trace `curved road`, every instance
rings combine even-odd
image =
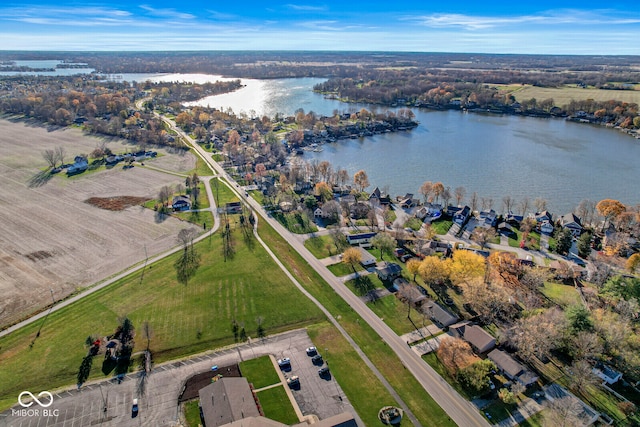
[[[238,192],[241,199],[248,204],[283,237],[364,320],[370,325],[396,354],[403,364],[430,395],[456,424],[462,427],[485,426],[490,425],[474,406],[449,385],[440,375],[409,348],[406,343],[397,335],[376,315],[314,256],[304,247],[303,243],[274,219],[269,216],[259,203],[252,198],[245,196],[244,192]],[[225,177],[230,183],[236,183],[211,156],[171,121],[161,116],[163,120],[184,138],[188,143],[219,175]]]

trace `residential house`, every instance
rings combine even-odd
[[[495,227],[497,224],[497,213],[492,209],[488,211],[481,211],[478,218],[479,222],[479,226],[487,228]]]
[[[182,195],[178,195],[180,196],[175,196],[172,201],[172,209],[175,211],[180,211],[189,210],[191,207],[191,202],[190,197]]]
[[[356,234],[346,235],[347,242],[351,245],[359,245],[363,247],[370,247],[372,238],[378,234],[375,232],[370,232],[366,233],[360,233]]]
[[[510,212],[506,215],[505,219],[505,223],[506,222],[510,225],[515,226],[519,226],[522,221],[523,221],[524,217],[520,215],[516,215],[511,212]]]
[[[402,270],[401,266],[395,263],[389,263],[384,267],[376,268],[376,273],[380,279],[380,280],[385,281],[392,281],[398,277],[401,276]]]
[[[442,215],[443,207],[439,204],[427,203],[419,208],[415,213],[416,217],[420,219],[434,220],[438,218]]]
[[[451,313],[447,310],[435,302],[430,300],[422,305],[425,310],[425,312],[434,323],[441,328],[444,328],[456,323],[458,321],[458,317]]]
[[[447,256],[449,256],[451,252],[451,244],[446,241],[436,241],[432,240],[426,242],[420,249],[420,253],[427,255],[432,255],[436,253],[443,253]]]
[[[412,193],[408,193],[404,195],[406,196],[401,196],[397,198],[398,202],[403,209],[406,209],[411,208],[417,206],[420,202],[419,200],[414,198]]]
[[[599,417],[599,413],[585,403],[563,387],[555,383],[553,383],[544,388],[545,397],[550,401],[553,402],[557,400],[561,400],[561,405],[565,408],[579,421],[579,425],[584,426],[589,426],[595,423]]]
[[[538,224],[540,225],[539,226],[540,232],[547,235],[552,235],[554,231],[554,227],[552,223],[547,220],[545,220]]]
[[[511,225],[506,222],[503,222],[498,225],[498,232],[499,234],[509,238],[513,238],[515,239],[517,235],[516,234]]]
[[[379,202],[381,196],[381,192],[379,188],[380,187],[375,187],[375,188],[371,193],[368,200],[373,203],[374,202]]]
[[[471,212],[469,207],[468,206],[464,206],[463,208],[457,210],[453,216],[453,222],[461,226],[468,220]]]
[[[504,373],[506,377],[520,383],[526,387],[536,382],[538,378],[534,373],[518,362],[514,358],[504,351],[497,349],[495,349],[487,354],[488,359],[494,362],[497,368]]]
[[[358,247],[359,250],[361,254],[361,259],[360,264],[365,268],[376,265],[377,261],[375,257],[363,247]]]
[[[477,353],[484,353],[494,348],[496,344],[496,339],[479,326],[472,324],[468,321],[464,321],[450,326],[449,331],[455,336],[463,339],[469,343]]]
[[[537,212],[531,216],[536,220],[536,222],[539,224],[545,221],[550,222],[552,222],[552,215],[549,211],[543,210],[545,211]]]
[[[88,161],[85,157],[81,156],[76,156],[74,159],[74,163],[70,166],[67,169],[67,175],[71,175],[80,173],[86,171],[88,167]]]
[[[572,213],[567,214],[562,216],[559,220],[560,226],[566,229],[570,230],[574,237],[579,237],[582,232],[583,227],[582,227],[580,219],[576,215]]]
[[[607,365],[602,363],[598,363],[593,369],[592,372],[597,376],[604,380],[608,385],[614,384],[622,378],[622,373],[618,372]]]

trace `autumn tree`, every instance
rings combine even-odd
[[[436,353],[438,358],[440,361],[451,375],[456,376],[459,371],[477,360],[469,344],[465,341],[459,338],[451,337],[442,338]]]
[[[350,265],[356,274],[356,267],[362,260],[362,255],[359,249],[355,247],[349,247],[344,251],[342,260],[344,264]]]
[[[485,259],[481,256],[471,251],[463,250],[455,250],[449,262],[449,273],[451,281],[455,284],[466,282],[474,278],[484,277],[485,271]]]
[[[333,199],[333,195],[331,187],[325,182],[321,181],[321,182],[316,183],[314,189],[314,193],[315,195],[320,197],[323,202],[325,202]]]
[[[420,193],[423,195],[424,203],[429,202],[429,198],[430,200],[432,193],[433,195],[433,183],[430,181],[426,181],[421,185],[420,189]]]
[[[611,199],[604,199],[596,204],[596,209],[600,215],[604,216],[603,229],[602,227],[603,232],[607,223],[619,215],[626,210],[626,206],[617,200]]]
[[[444,192],[445,192],[445,188],[442,182],[437,182],[433,184],[433,192],[436,202],[437,203],[440,197],[443,196]]]
[[[629,257],[625,265],[627,270],[631,273],[635,273],[638,268],[640,265],[640,253],[635,253]]]
[[[354,174],[353,181],[357,189],[361,192],[370,185],[369,182],[368,177],[365,171],[364,170],[360,170]]]
[[[406,262],[408,272],[413,275],[413,282],[417,281],[416,280],[416,276],[419,274],[420,270],[421,261],[417,258],[411,258]]]
[[[448,278],[449,274],[448,263],[435,256],[426,256],[420,263],[418,271],[425,284],[431,286],[443,283]]]
[[[391,254],[396,245],[396,241],[393,237],[388,234],[384,233],[379,233],[371,239],[372,246],[380,250],[380,258],[383,259],[383,254]]]

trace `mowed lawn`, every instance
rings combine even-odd
[[[236,253],[233,259],[224,261],[221,249],[221,237],[216,235],[195,245],[202,256],[200,269],[186,286],[177,282],[174,265],[176,254],[146,268],[142,282],[138,272],[67,307],[50,315],[42,328],[40,336],[30,348],[42,320],[0,339],[0,410],[14,404],[19,393],[24,390],[49,390],[75,384],[79,366],[87,352],[84,342],[88,335],[104,336],[113,334],[120,316],[128,315],[137,329],[135,352],[143,350],[146,344],[142,331],[143,322],[148,321],[152,329],[151,348],[156,363],[233,343],[232,320],[245,327],[246,335],[256,337],[257,319],[261,315],[267,335],[312,324],[324,318],[318,308],[301,294],[258,244],[254,244],[252,251],[246,247],[240,231],[234,232]],[[105,378],[100,371],[103,357],[99,355],[94,360],[90,378]],[[295,301],[295,304],[283,304],[283,301]]]

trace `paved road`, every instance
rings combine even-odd
[[[252,198],[245,196],[244,192],[239,192],[239,196],[266,220],[322,277],[379,335],[396,354],[404,365],[431,396],[457,425],[462,427],[483,426],[489,426],[489,424],[471,403],[465,399],[416,354],[395,333],[337,278],[314,256],[304,247],[303,243],[274,219],[267,214],[259,203]],[[234,182],[217,162],[213,161],[211,155],[204,150],[167,119],[162,119],[182,135],[213,169],[232,183]],[[303,292],[318,304],[320,304],[307,293]],[[296,284],[295,279],[289,275]]]

